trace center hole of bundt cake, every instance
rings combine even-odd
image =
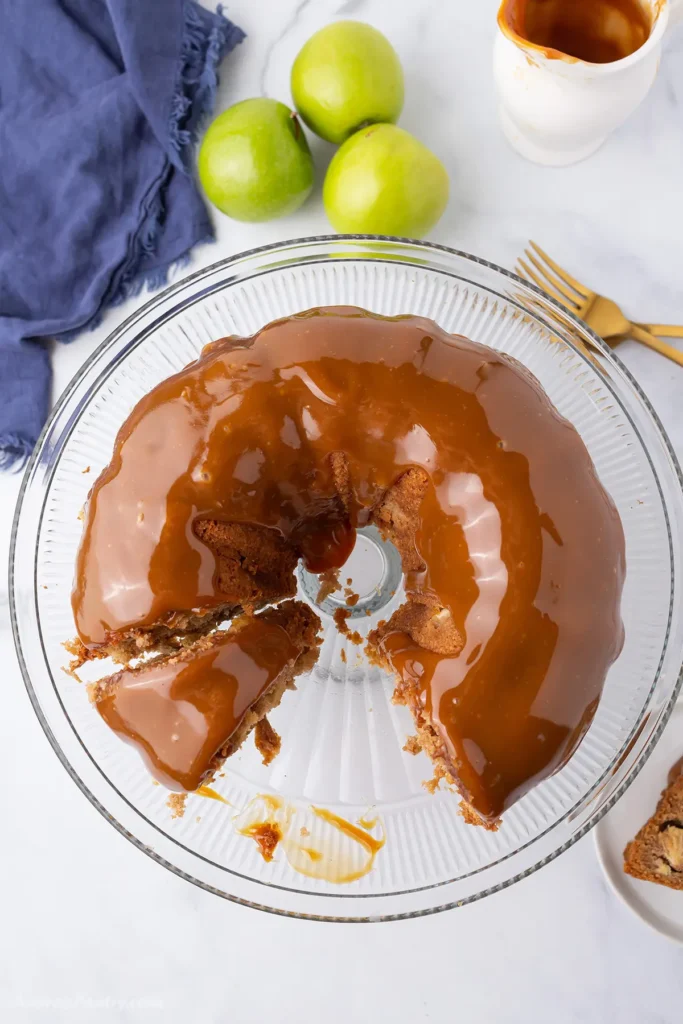
[[[375,525],[358,528],[355,545],[349,557],[338,573],[339,587],[319,602],[320,576],[309,573],[300,562],[298,572],[300,585],[305,597],[317,608],[331,615],[341,607],[347,608],[350,617],[367,616],[368,612],[379,611],[391,600],[401,583],[402,575],[401,559],[394,545],[383,538]]]

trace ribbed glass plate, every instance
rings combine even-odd
[[[349,920],[383,919],[429,912],[472,900],[509,884],[553,857],[592,826],[638,770],[663,727],[677,694],[681,664],[680,543],[683,523],[680,472],[662,429],[628,372],[585,326],[515,276],[467,255],[421,243],[334,236],[269,247],[222,262],[170,288],[131,317],[102,345],[63,395],[28,468],[17,512],[11,570],[12,613],[18,650],[30,696],[54,749],[85,794],[128,838],[169,868],[220,895],[283,913]],[[69,596],[81,524],[78,513],[96,476],[109,460],[116,432],[136,402],[156,384],[194,359],[205,344],[224,335],[249,335],[273,319],[318,305],[353,304],[383,314],[411,313],[431,318],[444,328],[513,355],[535,374],[560,412],[575,425],[621,515],[626,535],[627,575],[622,609],[626,635],[625,649],[610,672],[595,719],[582,744],[563,770],[531,791],[508,812],[497,834],[465,825],[452,792],[427,793],[421,783],[431,775],[428,759],[401,750],[412,729],[409,713],[391,704],[392,682],[338,634],[324,605],[325,639],[318,664],[270,717],[283,738],[283,753],[266,769],[250,742],[229,762],[214,786],[232,806],[191,794],[184,817],[172,819],[164,788],[153,783],[136,752],[110,732],[88,703],[85,689],[61,670],[67,659],[62,643],[74,634]],[[255,843],[235,830],[234,814],[263,792],[283,797],[331,858],[362,858],[362,851],[310,811],[311,805],[325,807],[353,822],[370,812],[387,838],[369,873],[340,885],[298,873],[280,848],[271,864],[262,860]],[[395,590],[397,569],[391,553],[370,533],[360,540],[348,571],[362,597],[350,626],[364,635],[401,600],[400,588],[385,602],[376,596]],[[300,577],[302,599],[312,597],[311,581]]]

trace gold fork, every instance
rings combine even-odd
[[[638,322],[636,325],[644,329],[650,333],[659,337],[664,337],[683,338],[683,325],[669,324],[656,324],[642,323]]]
[[[530,241],[530,248],[524,251],[528,261],[519,258],[515,271],[522,277],[531,281],[585,322],[612,347],[624,338],[629,336],[683,366],[683,352],[657,338],[641,325],[630,322],[615,302],[592,291],[575,279],[556,263],[534,242]]]

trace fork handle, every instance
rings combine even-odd
[[[657,337],[666,337],[683,338],[683,325],[669,324],[656,324],[640,322],[635,324]]]
[[[668,344],[662,341],[643,328],[636,324],[630,324],[629,334],[634,339],[665,356],[682,367],[683,365],[683,352]]]

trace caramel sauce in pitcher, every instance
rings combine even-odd
[[[530,43],[552,58],[573,59],[600,64],[615,62],[628,56],[640,48],[649,37],[652,27],[652,19],[646,7],[637,0],[503,0],[498,17],[499,25],[505,34]]]

